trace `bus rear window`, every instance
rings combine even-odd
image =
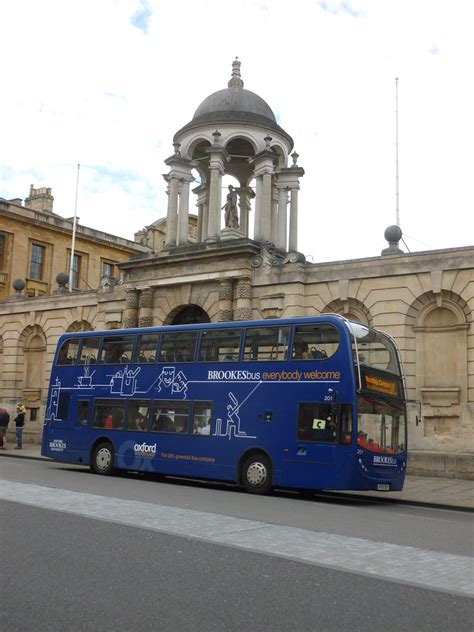
[[[250,328],[246,330],[244,352],[244,361],[256,361],[287,360],[289,333],[289,327],[260,327],[258,328]]]
[[[79,338],[74,338],[65,341],[62,345],[58,353],[57,362],[58,366],[72,365],[76,363],[77,356],[79,347]]]

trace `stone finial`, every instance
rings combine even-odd
[[[60,272],[56,277],[56,281],[58,284],[58,288],[56,288],[53,292],[53,294],[63,294],[68,293],[68,289],[66,287],[69,281],[69,275],[64,272]]]
[[[219,140],[221,136],[221,133],[217,130],[215,131],[214,131],[212,135],[214,139],[214,145],[218,145],[219,144]]]
[[[267,150],[271,149],[271,145],[272,137],[269,135],[268,135],[264,138],[265,144],[265,149]]]
[[[228,83],[228,88],[244,88],[244,83],[241,78],[240,69],[241,63],[237,56],[232,63],[232,74],[231,78]]]
[[[398,225],[390,225],[384,232],[384,238],[389,242],[389,247],[381,251],[382,256],[389,255],[393,255],[404,254],[402,250],[399,247],[399,242],[402,237],[402,231]]]
[[[12,298],[17,299],[22,299],[26,298],[22,293],[26,285],[25,281],[22,279],[15,279],[12,284],[13,288],[14,288],[15,292]]]
[[[291,155],[292,160],[293,158],[293,163],[292,167],[298,168],[297,162],[298,158],[299,158],[299,154],[295,152],[294,151]]]

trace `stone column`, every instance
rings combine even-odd
[[[125,290],[126,298],[126,303],[124,323],[124,328],[134,328],[138,326],[138,319],[139,297],[139,290],[134,288],[130,288]]]
[[[248,236],[248,207],[247,203],[248,195],[246,187],[241,187],[237,189],[239,197],[239,203],[240,215],[239,220],[240,230],[244,235]]]
[[[224,147],[219,144],[220,142],[221,133],[217,130],[212,134],[214,139],[213,145],[207,148],[206,151],[210,157],[209,168],[210,174],[210,178],[208,200],[208,220],[207,241],[214,242],[220,239],[221,214],[222,198],[222,176],[225,172],[225,165],[228,159],[228,155]]]
[[[233,312],[232,308],[233,290],[233,279],[225,279],[220,281],[219,288],[219,306],[218,321],[232,321]]]
[[[271,242],[275,245],[277,242],[277,230],[278,204],[279,198],[278,191],[274,183],[272,189],[271,215]]]
[[[289,242],[289,252],[297,252],[298,248],[297,238],[298,222],[298,188],[291,188],[290,215],[290,219]]]
[[[152,310],[153,306],[153,288],[145,288],[140,291],[139,304],[139,312],[138,327],[151,327],[153,324]]]
[[[257,241],[264,241],[262,230],[262,189],[263,191],[262,182],[262,176],[256,176],[256,181],[255,185],[256,189],[255,206],[254,231],[254,239]]]
[[[262,177],[262,184],[263,194],[261,214],[262,218],[262,227],[261,225],[262,236],[264,241],[271,241],[271,217],[272,195],[272,177],[271,173],[265,172]]]
[[[178,203],[178,180],[174,177],[165,178],[168,182],[168,198],[167,219],[166,234],[165,247],[177,245],[177,229],[178,217],[177,213]]]
[[[207,196],[203,203],[202,211],[203,215],[202,224],[202,241],[206,240],[208,236],[209,214],[209,206],[208,199]]]
[[[287,247],[287,205],[288,199],[286,187],[278,187],[278,192],[279,195],[278,200],[277,232],[277,237],[276,244],[279,249],[286,251]]]
[[[189,212],[189,192],[190,180],[184,177],[181,181],[181,187],[179,201],[178,233],[178,245],[184,245],[188,243],[188,234]]]
[[[252,294],[251,280],[247,277],[243,277],[238,279],[235,285],[234,300],[234,320],[251,320],[252,316],[251,302]]]

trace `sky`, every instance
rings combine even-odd
[[[474,37],[474,2],[468,0],[234,0],[3,0],[0,4],[0,58],[2,85],[0,104],[0,198],[27,198],[30,185],[53,188],[54,211],[66,217],[74,216],[78,163],[80,167],[77,213],[83,225],[133,240],[134,233],[166,215],[165,159],[173,153],[172,135],[190,120],[199,105],[209,94],[227,87],[233,59],[239,56],[245,88],[259,94],[271,107],[280,126],[293,138],[299,164],[305,171],[299,196],[299,249],[314,263],[377,256],[387,245],[383,230],[396,222],[396,77],[398,81],[398,192],[400,224],[403,232],[402,250],[412,252],[472,245],[474,241]]]

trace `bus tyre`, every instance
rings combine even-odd
[[[114,455],[112,445],[108,442],[104,442],[97,445],[94,449],[91,461],[91,469],[94,473],[104,475],[110,475],[114,469]]]
[[[243,462],[241,477],[241,481],[246,491],[255,494],[267,494],[270,490],[272,486],[272,467],[269,458],[263,454],[257,454],[249,457]]]

